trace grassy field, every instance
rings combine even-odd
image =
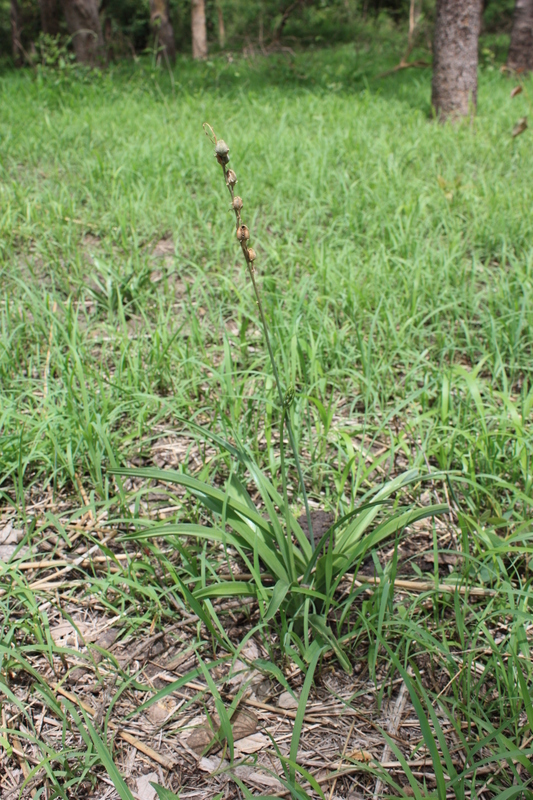
[[[500,73],[497,41],[484,51],[476,121],[453,129],[430,120],[430,70],[407,70],[382,79],[375,77],[398,62],[402,43],[383,35],[377,43],[249,59],[220,57],[200,65],[180,60],[172,75],[145,62],[92,76],[71,72],[5,73],[0,80],[2,112],[0,120],[0,541],[0,673],[3,761],[11,771],[0,792],[38,791],[40,797],[142,797],[124,742],[110,736],[142,702],[184,697],[186,722],[174,711],[146,734],[154,749],[164,733],[180,776],[160,761],[155,781],[187,796],[246,797],[262,789],[242,773],[226,785],[202,779],[176,744],[178,733],[203,709],[216,707],[232,758],[231,716],[254,679],[227,693],[228,665],[247,664],[301,699],[294,723],[271,745],[283,790],[295,797],[347,797],[350,791],[421,797],[532,797],[531,615],[529,605],[532,497],[533,167],[530,130],[513,140],[512,125],[529,111],[533,87],[511,100],[511,80]],[[243,605],[204,593],[229,554],[195,536],[138,537],[139,520],[207,521],[196,499],[161,482],[151,487],[139,477],[120,482],[110,471],[118,465],[169,467],[223,487],[229,474],[250,477],[205,431],[239,442],[280,493],[279,405],[253,295],[235,237],[229,199],[202,125],[205,120],[228,142],[257,258],[257,271],[283,385],[296,389],[290,412],[312,506],[343,517],[372,489],[412,468],[421,471],[401,497],[416,508],[443,501],[447,514],[398,533],[365,556],[359,582],[333,593],[330,620],[336,643],[315,657],[306,621],[302,648],[283,651],[286,620],[263,614],[260,595]],[[329,728],[336,784],[299,756],[312,751],[305,705],[339,702],[345,714]],[[163,637],[178,674],[158,684],[139,655]],[[95,721],[77,702],[92,686],[100,689]],[[364,720],[356,755],[349,756],[355,708]],[[288,453],[292,511],[302,513],[292,462]],[[343,653],[357,677],[342,678]],[[90,678],[77,685],[71,674],[83,667]],[[393,724],[395,707],[412,728]],[[97,638],[111,628],[120,645]],[[256,642],[247,657],[238,648]]]

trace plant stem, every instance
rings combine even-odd
[[[314,550],[315,542],[309,504],[299,457],[288,409],[285,414],[285,400],[273,351],[271,344],[268,326],[255,276],[253,261],[255,254],[251,257],[245,237],[239,239],[253,287],[259,311],[264,334],[282,411],[281,437],[283,437],[283,420],[285,420],[290,444],[293,453],[304,504],[310,540]],[[217,159],[222,166],[225,182],[231,196],[233,209],[236,217],[236,230],[238,231],[242,224],[240,212],[240,207],[236,207],[234,202],[235,198],[233,183],[228,180],[228,172],[225,161],[217,156]],[[216,143],[216,137],[211,127],[207,126],[213,135]],[[287,529],[287,535],[291,537],[291,531]],[[203,129],[207,132],[205,124]]]
[[[268,327],[255,277],[253,265],[247,260],[247,266],[253,286],[261,318],[266,343],[279,396],[281,407],[284,408],[285,399],[283,393],[269,335]],[[290,445],[294,455],[297,472],[302,492],[310,538],[314,550],[315,544],[309,505],[303,475],[290,419],[288,408],[285,414],[282,410],[282,417],[281,436],[283,436],[283,415],[288,433]]]

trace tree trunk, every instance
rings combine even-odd
[[[39,4],[40,8],[41,26],[43,33],[53,36],[59,35],[59,17],[57,0],[40,0]]]
[[[437,0],[435,28],[433,46],[433,57],[432,104],[440,120],[455,119],[467,116],[475,110],[477,102],[478,41],[480,28],[480,12],[481,0]]]
[[[68,31],[71,36],[77,61],[93,66],[101,64],[105,61],[105,51],[97,4],[97,0],[61,0]]]
[[[20,10],[18,4],[18,0],[11,0],[10,9],[11,34],[13,59],[16,66],[21,66],[23,62],[23,50],[21,40],[21,19]]]
[[[192,0],[191,14],[192,32],[192,53],[194,59],[204,59],[208,56],[207,43],[206,21],[205,12],[205,0]]]
[[[222,5],[221,4],[221,0],[217,0],[216,7],[217,5],[218,27],[218,31],[219,45],[222,50],[225,46],[226,39]]]
[[[522,72],[533,70],[533,0],[516,0],[514,12],[510,46],[507,61],[507,66],[511,68]]]
[[[283,13],[282,18],[279,24],[274,32],[273,38],[273,42],[278,43],[281,39],[282,34],[285,26],[289,18],[292,13],[300,4],[301,0],[295,0],[287,7]]]
[[[168,0],[150,0],[151,21],[151,25],[156,37],[156,46],[161,49],[168,60],[173,63],[176,57],[176,50],[174,33],[169,14]]]

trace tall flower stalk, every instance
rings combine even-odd
[[[310,540],[314,549],[315,545],[310,509],[298,452],[290,418],[289,408],[292,402],[294,393],[292,387],[284,394],[271,343],[269,330],[256,278],[255,266],[256,254],[255,250],[249,246],[250,232],[247,226],[242,221],[241,213],[243,206],[242,198],[235,194],[235,186],[237,182],[237,177],[233,169],[228,168],[229,158],[229,148],[225,141],[217,138],[212,127],[208,123],[204,123],[204,130],[215,146],[215,156],[223,171],[225,182],[231,197],[231,204],[235,214],[236,222],[236,235],[242,250],[255,295],[260,315],[261,323],[282,410],[281,433],[281,443],[283,447],[283,427],[285,423],[294,458],[304,504]],[[286,491],[286,485],[284,465],[282,463],[282,476],[284,484],[284,491]]]

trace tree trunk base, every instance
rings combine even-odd
[[[101,66],[106,62],[105,49],[96,0],[62,0],[62,4],[68,31],[72,39],[73,46],[77,61],[90,66]]]
[[[438,117],[441,121],[458,119],[470,116],[475,112],[477,101],[478,42],[480,29],[481,0],[438,0],[433,47],[434,59],[432,90],[432,104]]]
[[[208,54],[205,10],[205,0],[192,0],[191,11],[192,39],[192,55],[195,60],[207,59]]]
[[[507,66],[514,71],[525,72],[533,71],[533,0],[516,0],[513,21],[510,46],[507,61]]]

